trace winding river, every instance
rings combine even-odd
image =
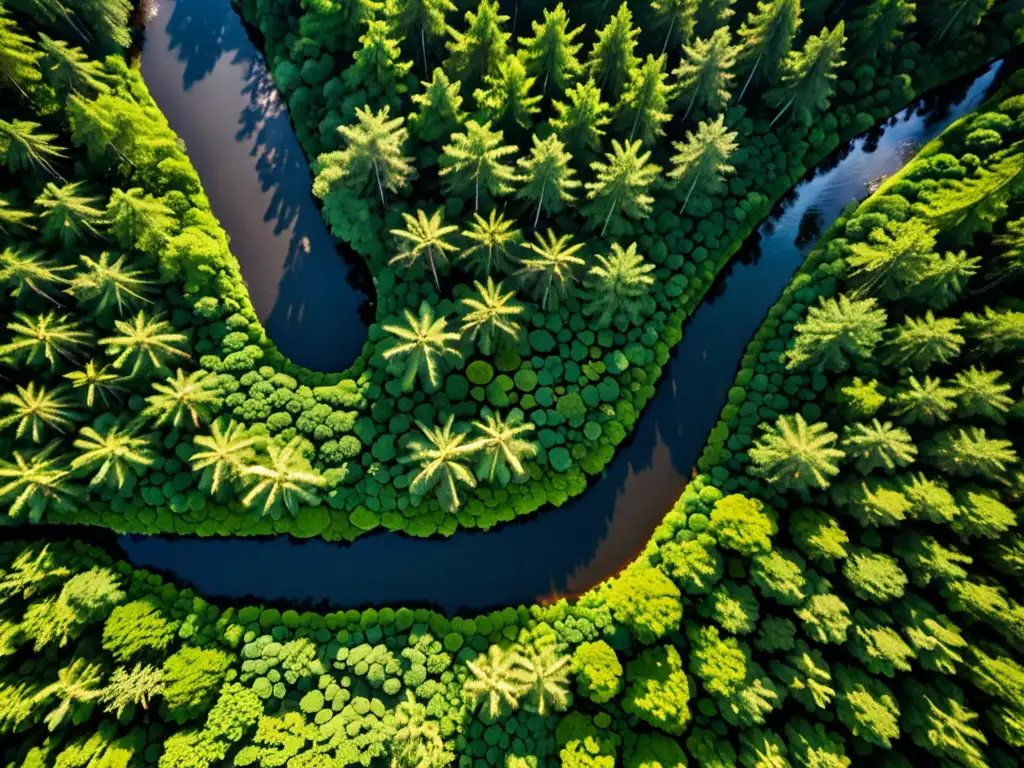
[[[879,181],[898,170],[922,145],[982,102],[1000,70],[997,62],[980,75],[940,89],[836,153],[791,191],[720,277],[686,325],[656,395],[640,419],[636,433],[587,492],[566,505],[487,532],[460,532],[447,539],[416,539],[389,533],[366,536],[349,545],[288,538],[220,538],[125,536],[118,540],[129,560],[193,585],[206,596],[286,603],[297,607],[428,604],[453,615],[581,592],[618,571],[639,552],[680,493],[719,414],[746,344],[770,307],[822,233],[851,201],[864,199]],[[346,362],[344,353],[329,347],[357,329],[358,292],[346,284],[346,269],[310,198],[308,169],[259,55],[226,0],[162,0],[162,9],[148,29],[141,70],[156,100],[185,141],[218,216],[228,233],[268,332],[286,354],[311,367]],[[309,238],[310,248],[295,248],[296,239]]]

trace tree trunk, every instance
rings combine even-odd
[[[698,82],[698,87],[695,87],[693,96],[692,96],[687,109],[683,117],[683,122],[687,119],[694,105],[695,101],[700,89],[699,86],[699,80]]]
[[[634,138],[639,121],[641,115],[646,105],[646,91],[643,99],[637,108],[637,112],[631,131],[629,138],[631,142]]]
[[[769,131],[774,125],[790,107],[795,99],[795,94],[786,104],[779,113],[773,120],[769,126]]]
[[[554,273],[550,272],[547,284],[543,295],[542,302],[542,311],[546,311],[548,297],[551,285],[553,281]]]
[[[943,28],[936,39],[936,42],[941,41],[950,27],[964,9],[966,3],[962,3],[952,15]]]
[[[424,27],[421,25],[420,35],[421,39],[421,46],[424,68],[424,79],[429,81],[430,77],[425,46],[425,36]]]
[[[674,29],[674,25],[677,18],[673,14],[668,31],[666,35],[660,55],[664,55],[666,53],[668,44],[672,33]]]
[[[756,73],[763,56],[763,51],[758,55],[753,68],[745,83],[737,100],[737,103],[741,102],[746,91]]]
[[[698,172],[684,200],[683,206],[680,210],[680,215],[682,215],[686,208],[689,200],[703,172]]]
[[[544,197],[544,194],[546,187],[547,178],[545,177],[542,187],[540,195],[538,199],[538,204],[533,224],[533,229],[536,230],[540,215]]]
[[[440,294],[440,287],[438,277],[436,271],[433,255],[432,246],[428,250],[428,259],[431,269],[435,286]]]
[[[380,179],[378,167],[376,159],[373,162],[375,172],[376,180],[382,204],[382,208],[386,208],[386,202],[383,188]]]
[[[600,234],[603,237],[607,228],[611,216],[614,211],[617,204],[617,197],[613,202],[610,208],[605,220]]]
[[[478,212],[479,208],[479,169],[475,181],[475,192],[474,213]]]

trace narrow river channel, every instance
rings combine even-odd
[[[349,545],[285,537],[212,539],[189,537],[123,536],[118,541],[133,564],[158,570],[190,584],[209,597],[244,598],[301,606],[432,605],[450,614],[532,602],[548,597],[581,592],[611,575],[633,559],[679,495],[722,408],[745,347],[768,310],[820,236],[849,202],[865,198],[880,180],[902,168],[918,148],[982,102],[996,80],[999,62],[980,74],[938,90],[833,155],[791,191],[717,281],[688,323],[652,402],[641,417],[635,436],[623,446],[604,474],[583,495],[565,505],[488,532],[460,532],[447,539],[414,539],[389,533],[367,536]],[[224,177],[250,172],[248,168],[234,169],[231,162],[253,163],[218,149],[208,150]],[[301,302],[304,290],[318,292],[321,286],[294,283],[292,299]],[[236,247],[242,238],[233,231],[234,219],[223,216],[214,204]],[[206,163],[196,163],[214,201],[217,187],[203,173]],[[219,36],[242,34],[224,31],[225,19],[218,17]],[[249,68],[237,67],[234,74],[245,81]],[[242,258],[243,270],[261,258]],[[205,150],[188,143],[193,158]],[[227,0],[205,0],[217,7]],[[261,278],[246,271],[250,283]],[[236,39],[227,49],[242,47]]]

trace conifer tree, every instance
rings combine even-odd
[[[448,35],[448,26],[446,22],[445,13],[457,11],[455,4],[450,0],[387,0],[384,11],[395,35],[408,40],[418,39],[421,52],[425,78],[430,71],[427,61],[427,51],[428,43],[433,44],[442,40]]]
[[[858,10],[850,29],[850,36],[853,48],[858,57],[868,60],[876,59],[880,53],[887,53],[895,50],[897,43],[904,35],[904,28],[916,22],[916,0],[872,0],[862,8]]]
[[[654,145],[655,141],[665,133],[664,126],[671,118],[668,108],[670,97],[670,89],[667,84],[666,59],[664,55],[656,58],[649,54],[646,60],[635,72],[632,79],[623,96],[622,113],[627,120],[632,115],[632,125],[629,136],[630,142],[638,136],[648,146]]]
[[[39,33],[40,47],[44,55],[40,63],[43,76],[59,93],[78,92],[90,96],[100,93],[107,93],[110,89],[108,82],[112,77],[104,71],[101,61],[89,59],[81,48],[71,47],[64,41],[51,38],[43,33]]]
[[[575,43],[575,38],[585,29],[582,25],[570,31],[568,15],[560,1],[553,10],[543,9],[543,21],[532,21],[533,36],[519,39],[520,52],[529,74],[534,78],[542,78],[541,93],[547,94],[549,82],[553,84],[559,92],[563,92],[583,73],[583,67],[578,58],[583,43]]]
[[[587,71],[611,103],[617,103],[631,79],[633,71],[639,64],[639,60],[635,54],[636,40],[639,34],[639,29],[633,26],[633,17],[626,2],[623,2],[604,28],[598,31],[597,38],[586,63]]]
[[[684,45],[682,62],[672,73],[678,80],[678,88],[681,96],[687,99],[687,107],[682,118],[685,122],[694,107],[706,108],[713,112],[721,112],[728,103],[730,96],[730,87],[733,76],[732,71],[739,50],[731,45],[731,37],[727,27],[717,29],[709,39],[695,39],[692,45]]]
[[[84,181],[79,181],[59,186],[49,181],[35,202],[42,209],[40,216],[43,222],[42,233],[44,239],[51,242],[58,241],[65,247],[72,246],[85,239],[89,235],[100,236],[97,227],[103,216],[103,211],[96,206],[101,202],[99,198],[85,194]]]
[[[649,216],[655,199],[649,194],[661,171],[661,167],[650,162],[651,151],[641,152],[642,142],[638,140],[624,144],[612,139],[612,152],[605,154],[606,162],[593,162],[591,168],[595,174],[595,181],[586,184],[587,196],[592,202],[583,209],[583,215],[596,219],[603,215],[601,234],[603,236],[613,213],[619,210],[633,218]]]
[[[960,36],[965,30],[977,26],[996,3],[996,0],[934,0],[923,17],[927,20],[932,32],[936,44],[946,39],[954,39]]]
[[[750,13],[739,29],[740,51],[738,55],[738,72],[748,73],[737,100],[741,102],[751,82],[774,82],[778,77],[782,66],[791,50],[794,38],[801,23],[801,0],[759,0],[756,9]]]
[[[991,764],[985,754],[986,736],[974,725],[979,713],[967,708],[962,690],[946,679],[935,676],[928,685],[907,677],[903,683],[904,696],[902,700],[904,712],[901,722],[905,731],[919,747],[941,761],[970,768],[988,768]]]
[[[461,82],[450,80],[442,68],[436,67],[431,82],[421,82],[424,91],[412,95],[412,101],[419,108],[409,116],[409,128],[422,142],[433,142],[447,138],[464,124],[467,113],[461,109],[463,99],[460,94]]]
[[[937,434],[928,452],[936,466],[949,473],[965,476],[973,475],[993,480],[1003,477],[1008,468],[1016,464],[1018,460],[1018,456],[1011,441],[999,438],[988,437],[984,429],[976,427],[948,429]]]
[[[143,189],[135,187],[125,191],[118,188],[112,189],[110,198],[106,207],[104,221],[107,227],[106,233],[113,236],[122,248],[135,248],[147,253],[153,253],[159,251],[176,231],[177,224],[172,211],[163,201],[145,193]]]
[[[862,474],[868,474],[879,467],[891,470],[912,463],[917,455],[917,448],[913,443],[909,434],[903,427],[895,427],[890,421],[880,422],[876,417],[870,424],[858,423],[846,426],[846,433],[842,443],[848,457],[855,460],[855,468]]]
[[[591,78],[585,82],[581,82],[565,91],[566,101],[554,101],[553,106],[557,115],[551,120],[551,125],[570,151],[578,154],[585,150],[596,152],[601,149],[601,138],[605,133],[604,127],[610,122],[610,106],[602,99],[600,89]]]
[[[1004,416],[1014,405],[1014,399],[1008,394],[1011,390],[1011,384],[999,381],[1003,373],[997,370],[991,371],[971,365],[969,369],[957,373],[954,377],[954,382],[957,388],[957,414],[966,417],[979,417],[988,419],[1000,424],[1005,424]]]
[[[696,134],[686,131],[686,142],[673,142],[676,154],[672,156],[672,169],[668,175],[669,181],[687,191],[679,214],[684,213],[691,197],[696,192],[709,197],[719,192],[724,185],[724,177],[736,170],[727,162],[737,147],[736,141],[737,133],[726,129],[723,115],[719,115],[714,121],[699,123]]]
[[[522,184],[516,196],[537,204],[532,227],[536,229],[542,210],[553,212],[557,211],[565,204],[576,200],[573,190],[577,189],[582,185],[575,178],[575,172],[570,165],[572,155],[568,152],[556,133],[542,141],[534,133],[532,137],[533,146],[529,156],[518,158],[519,180]]]
[[[851,268],[851,277],[861,291],[878,295],[888,300],[896,300],[907,294],[913,284],[924,279],[924,274],[930,265],[940,258],[935,249],[938,231],[921,218],[916,217],[904,222],[889,220],[885,226],[873,229],[866,241],[848,244],[850,253],[847,257],[847,262]]]
[[[0,84],[8,85],[20,92],[23,97],[28,98],[28,89],[42,78],[39,68],[39,60],[42,54],[33,48],[31,38],[21,34],[17,24],[4,7],[0,4]]]
[[[503,158],[516,152],[516,146],[503,144],[504,132],[492,130],[490,121],[482,125],[471,119],[465,126],[465,132],[451,135],[451,144],[445,145],[439,161],[441,177],[446,180],[446,188],[449,193],[458,193],[472,186],[474,190],[474,211],[479,211],[479,201],[481,186],[493,197],[510,194],[516,179],[514,168],[504,162]]]
[[[828,477],[839,473],[837,461],[845,456],[844,452],[833,447],[837,439],[837,434],[828,431],[828,426],[823,421],[808,425],[798,412],[795,416],[782,415],[773,425],[762,423],[763,435],[757,439],[749,453],[754,466],[753,473],[766,478],[780,490],[792,489],[799,492],[811,488],[827,488],[829,483]]]
[[[32,225],[28,223],[34,216],[32,212],[20,209],[15,206],[12,200],[13,196],[6,196],[0,193],[0,234],[10,235],[18,229],[35,229]]]
[[[588,271],[591,299],[583,310],[585,315],[597,314],[599,326],[605,326],[619,314],[635,326],[642,323],[641,307],[655,282],[653,275],[654,265],[645,261],[642,255],[637,252],[637,243],[631,243],[625,250],[617,243],[612,243],[610,255],[599,254],[595,257],[597,264]]]
[[[895,393],[893,413],[905,423],[912,425],[918,423],[928,426],[941,422],[948,421],[956,406],[955,398],[959,391],[953,387],[945,386],[941,379],[925,376],[922,381],[912,375],[905,380],[905,386],[901,385]]]
[[[370,184],[374,184],[383,206],[387,205],[385,191],[396,193],[406,186],[413,171],[410,157],[402,155],[402,148],[409,135],[402,117],[391,118],[388,105],[374,114],[368,107],[356,108],[356,125],[341,126],[337,129],[348,144],[345,149],[319,155],[314,167],[318,170],[313,185],[313,193],[321,200],[340,187],[358,195],[363,193]]]
[[[945,364],[956,357],[965,341],[964,337],[958,333],[959,325],[957,319],[948,317],[938,318],[929,310],[923,318],[907,317],[903,325],[897,327],[886,345],[886,360],[892,366],[908,366],[918,373],[927,371],[935,363]]]
[[[694,35],[697,21],[697,17],[701,4],[701,0],[651,0],[650,5],[656,16],[663,26],[667,27],[661,50],[661,56],[666,53],[670,42],[673,38],[680,39],[684,45],[690,42]]]
[[[1024,312],[1011,309],[999,310],[986,306],[981,314],[971,312],[965,313],[960,319],[963,328],[968,335],[977,342],[984,354],[991,355],[1001,354],[1005,352],[1014,353],[1024,350]]]
[[[1006,279],[1019,277],[1024,274],[1024,217],[1008,223],[1004,232],[992,239],[999,249],[996,255],[997,263],[994,269],[996,280],[992,285]]]
[[[12,173],[37,167],[44,170],[55,178],[63,179],[52,164],[51,159],[66,158],[65,150],[54,142],[56,135],[36,132],[41,126],[37,123],[15,119],[10,122],[0,119],[0,160],[7,168]]]
[[[808,309],[806,319],[796,325],[793,345],[786,353],[787,368],[791,369],[809,366],[820,372],[828,371],[839,372],[849,369],[850,363],[869,358],[881,340],[886,321],[886,314],[873,299],[852,300],[845,294],[836,299],[821,298],[818,305]]]
[[[509,16],[501,14],[499,0],[480,0],[476,12],[466,11],[466,32],[461,32],[451,27],[451,38],[446,44],[449,56],[445,63],[445,69],[449,76],[464,83],[468,91],[480,86],[486,76],[497,76],[501,65],[507,54],[507,45],[511,35],[502,28]]]
[[[528,76],[521,59],[514,54],[505,58],[498,67],[498,74],[485,76],[484,80],[486,88],[475,90],[474,97],[480,108],[486,109],[490,118],[497,123],[510,127],[517,125],[525,130],[533,124],[533,117],[539,110],[540,95],[530,95],[535,83],[535,78]]]
[[[728,24],[730,18],[736,13],[732,7],[736,0],[701,0],[696,16],[696,35],[705,37],[709,37],[718,29]]]
[[[827,109],[834,91],[837,78],[836,70],[846,63],[841,58],[845,49],[846,38],[844,22],[840,21],[831,31],[824,27],[819,35],[810,36],[801,51],[790,51],[783,64],[781,80],[778,86],[767,93],[764,99],[770,107],[779,108],[779,112],[773,120],[771,126],[790,110],[802,124],[808,125],[812,122],[815,111]]]
[[[342,81],[352,90],[365,89],[374,103],[393,101],[395,95],[404,93],[406,89],[404,79],[412,67],[412,61],[403,60],[399,39],[392,37],[392,27],[383,19],[371,19],[359,41],[361,47],[353,53],[353,64],[342,72]]]
[[[942,256],[935,254],[925,258],[921,271],[912,277],[907,293],[910,298],[926,304],[937,310],[943,310],[955,303],[965,289],[970,278],[979,271],[981,257],[968,257],[965,251],[955,253],[949,252]]]

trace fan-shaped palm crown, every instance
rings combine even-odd
[[[151,282],[140,277],[146,273],[142,270],[130,269],[123,265],[126,257],[122,254],[112,261],[111,253],[103,251],[96,260],[86,255],[80,256],[82,266],[66,291],[83,304],[88,305],[91,311],[98,314],[106,312],[116,307],[118,314],[123,314],[126,307],[139,302],[149,301],[144,294]]]
[[[53,302],[49,290],[68,281],[60,275],[73,267],[59,265],[52,260],[46,259],[43,253],[38,251],[28,251],[16,248],[8,248],[0,252],[0,285],[12,298],[26,297],[26,289]]]
[[[119,335],[101,339],[99,343],[107,347],[108,354],[115,356],[113,367],[119,371],[131,362],[129,375],[134,376],[147,369],[163,370],[165,360],[171,357],[190,358],[188,354],[177,346],[186,340],[186,336],[175,331],[170,323],[159,316],[149,316],[140,310],[132,321],[115,321],[115,328]]]
[[[465,443],[466,433],[454,431],[454,416],[449,416],[443,427],[428,427],[417,421],[417,425],[427,440],[414,440],[409,443],[410,453],[405,461],[418,463],[421,467],[410,485],[410,492],[422,496],[437,486],[441,500],[448,510],[453,511],[461,505],[458,490],[460,485],[475,487],[476,481],[472,472],[463,464],[479,447],[474,443]]]
[[[556,300],[565,295],[573,278],[573,267],[585,265],[584,260],[575,255],[584,245],[580,243],[570,245],[572,236],[566,235],[557,238],[552,230],[548,230],[545,236],[540,234],[536,235],[536,243],[528,243],[524,246],[535,255],[522,259],[522,268],[518,273],[524,280],[532,283],[534,295],[540,296],[542,309],[546,310],[549,298],[553,296]]]
[[[25,386],[16,385],[14,392],[7,392],[0,396],[0,403],[11,408],[11,412],[0,420],[0,430],[16,425],[16,438],[21,439],[29,435],[36,444],[42,442],[44,432],[49,428],[62,432],[73,427],[73,421],[81,417],[74,409],[72,401],[66,396],[61,387],[49,391],[43,386],[30,382]]]
[[[266,463],[249,466],[244,469],[243,474],[253,479],[255,483],[241,502],[249,508],[260,501],[261,515],[269,514],[276,518],[283,508],[294,516],[298,514],[300,501],[314,506],[318,500],[316,489],[322,487],[325,481],[321,475],[313,472],[308,462],[302,455],[303,439],[298,436],[282,447],[272,442],[267,445]]]
[[[500,715],[504,706],[512,710],[517,709],[522,686],[515,676],[515,667],[519,657],[514,651],[502,649],[498,644],[491,644],[486,656],[481,655],[474,660],[466,663],[467,668],[474,676],[463,684],[463,696],[470,701],[474,709],[482,699],[486,699],[488,715],[493,719]]]
[[[447,252],[458,251],[457,247],[444,238],[458,231],[458,227],[453,225],[443,225],[443,209],[439,208],[428,218],[422,210],[417,210],[415,217],[407,213],[402,213],[405,229],[392,229],[390,233],[402,242],[402,251],[391,259],[389,264],[404,261],[414,264],[423,256],[427,259],[436,287],[440,290],[436,267],[436,260],[447,261]]]
[[[89,360],[82,369],[64,374],[64,378],[70,380],[74,389],[85,389],[85,403],[88,408],[93,408],[98,394],[105,408],[109,403],[108,397],[112,395],[115,397],[122,388],[117,385],[123,381],[122,377],[111,372],[109,366],[97,364],[94,360]]]
[[[514,291],[503,292],[501,282],[495,284],[492,278],[488,276],[486,286],[475,280],[476,295],[460,299],[464,309],[462,321],[462,332],[478,345],[483,354],[491,355],[496,337],[514,341],[518,339],[522,327],[514,320],[524,312],[524,308],[514,300]]]
[[[447,331],[447,320],[443,317],[435,318],[431,306],[422,301],[418,317],[406,309],[404,325],[384,325],[383,330],[395,336],[395,344],[383,353],[384,359],[405,358],[406,364],[401,386],[407,391],[411,388],[418,372],[427,389],[435,389],[440,383],[442,363],[445,356],[461,357],[460,352],[448,344],[459,340],[459,334]]]
[[[513,674],[515,679],[519,682],[521,693],[528,697],[526,709],[542,716],[548,715],[551,709],[564,710],[568,703],[569,663],[572,658],[568,655],[559,655],[553,644],[546,644],[539,648],[531,648],[524,654],[518,656]]]
[[[521,478],[526,475],[526,470],[522,463],[523,459],[531,458],[537,454],[537,447],[535,443],[521,437],[535,430],[535,424],[522,422],[516,415],[503,420],[499,414],[485,414],[483,421],[474,421],[473,425],[480,431],[481,437],[474,442],[482,454],[478,468],[478,477],[492,481],[500,469],[507,466],[514,477]]]
[[[245,468],[254,456],[255,438],[247,437],[244,425],[229,421],[225,427],[223,418],[213,422],[210,435],[200,435],[195,437],[193,442],[197,449],[189,459],[194,471],[204,472],[202,483],[209,488],[211,494],[217,494],[225,481],[230,482],[241,477]]]
[[[80,330],[81,324],[65,315],[57,315],[54,311],[36,316],[16,311],[7,326],[12,333],[12,340],[0,348],[0,357],[14,364],[23,364],[34,367],[40,367],[45,364],[52,369],[62,360],[76,361],[78,349],[90,343],[92,338],[88,332]]]
[[[469,228],[463,231],[462,235],[474,244],[462,252],[461,259],[469,260],[478,274],[489,275],[493,269],[499,272],[508,273],[517,261],[512,255],[511,248],[521,240],[521,230],[514,226],[516,220],[505,217],[503,213],[492,210],[486,219],[476,212]]]
[[[84,427],[79,434],[79,438],[74,441],[74,447],[82,452],[71,461],[72,470],[95,471],[89,484],[92,488],[105,482],[116,490],[120,490],[136,473],[150,466],[154,460],[148,439],[135,437],[131,430],[122,429],[118,424],[112,424],[102,434],[92,427]]]
[[[30,455],[17,451],[12,452],[10,461],[0,462],[0,504],[7,505],[10,517],[17,517],[24,511],[28,511],[31,522],[38,522],[49,508],[70,509],[81,494],[80,488],[72,484],[65,457],[54,455],[59,447],[59,442],[55,440],[39,451]]]
[[[749,454],[755,465],[754,473],[765,477],[780,490],[793,489],[799,491],[812,487],[825,488],[829,485],[828,476],[838,474],[839,468],[835,462],[845,456],[843,451],[830,447],[836,442],[837,434],[828,431],[827,424],[820,422],[808,425],[799,413],[794,416],[783,415],[772,425],[762,424],[763,434],[755,443]]]

